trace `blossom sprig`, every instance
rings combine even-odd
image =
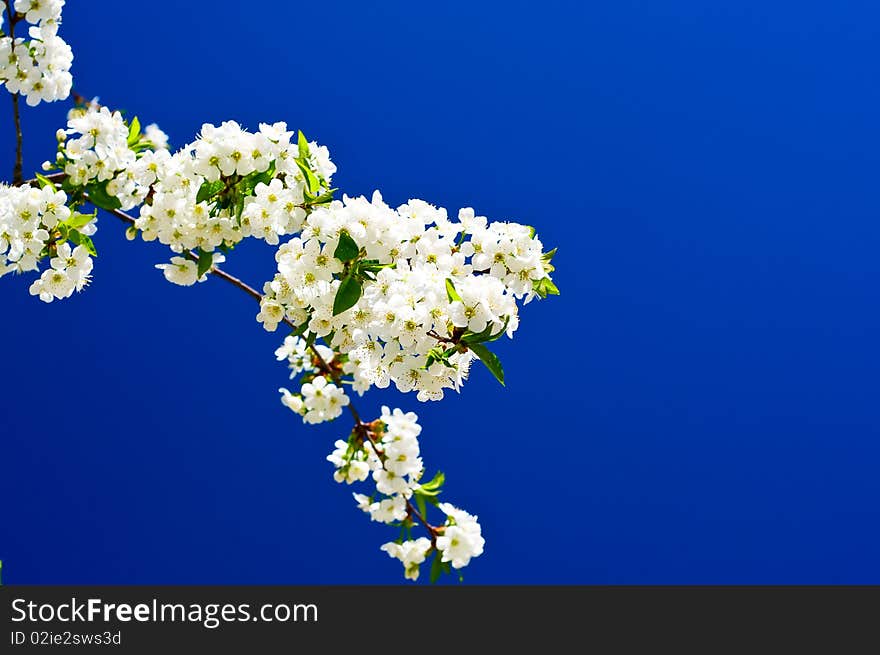
[[[68,206],[68,196],[49,179],[39,175],[38,186],[15,187],[0,185],[0,277],[8,273],[22,273],[40,270],[41,262],[48,260],[50,266],[30,285],[30,293],[47,302],[70,297],[74,291],[80,291],[90,283],[93,264],[92,257],[97,254],[91,237],[97,230],[95,213],[81,213]]]
[[[467,378],[472,362],[479,358],[503,385],[505,375],[498,357],[485,345],[505,335],[511,338],[519,325],[518,302],[559,293],[551,279],[553,250],[547,254],[532,228],[514,223],[491,223],[468,208],[460,210],[458,222],[449,219],[445,210],[415,199],[393,210],[376,191],[371,199],[344,197],[308,214],[298,235],[280,246],[276,254],[278,273],[263,288],[264,295],[257,319],[270,332],[282,321],[298,325],[295,333],[323,339],[338,353],[347,357],[352,387],[361,394],[372,386],[383,388],[393,383],[400,392],[416,391],[419,401],[442,399],[445,389],[459,390]]]
[[[97,251],[93,238],[97,230],[97,211],[86,212],[82,208],[87,204],[112,211],[130,203],[124,197],[132,188],[122,183],[136,167],[145,165],[145,157],[153,154],[165,135],[154,125],[148,130],[152,137],[142,134],[137,116],[129,123],[118,113],[93,103],[79,103],[68,114],[68,128],[57,133],[58,147],[55,162],[43,163],[44,175],[39,174],[25,186],[0,186],[0,276],[10,272],[40,271],[42,262],[50,264],[30,287],[30,293],[47,302],[70,297],[74,291],[81,291],[89,284]]]
[[[58,34],[64,0],[5,0],[8,24],[3,26],[3,14],[0,10],[0,48],[0,84],[6,87],[9,92],[22,95],[29,106],[35,106],[42,102],[50,102],[67,98],[71,91],[72,79],[70,72],[73,56],[71,48]],[[14,36],[14,29],[20,21],[28,24],[28,39]]]
[[[150,183],[154,178],[158,160],[167,156],[167,135],[153,123],[143,131],[138,116],[126,121],[121,111],[113,111],[94,100],[89,101],[75,94],[76,106],[68,112],[67,128],[56,132],[57,148],[55,161],[43,163],[43,170],[50,173],[57,170],[64,173],[63,188],[75,198],[86,195],[93,204],[106,210],[119,209],[129,210],[143,202],[150,191]]]
[[[477,518],[447,503],[439,503],[438,497],[445,482],[445,476],[438,472],[429,482],[421,482],[424,472],[418,439],[422,429],[415,413],[382,407],[381,418],[369,423],[356,423],[347,441],[338,440],[334,451],[326,458],[335,466],[334,479],[338,482],[364,482],[371,476],[377,490],[371,495],[354,492],[353,497],[362,511],[369,514],[371,519],[401,529],[398,538],[381,546],[381,550],[402,562],[406,579],[417,580],[420,574],[420,565],[433,556],[430,577],[433,583],[444,573],[467,566],[473,558],[483,554],[485,542]],[[447,517],[442,525],[432,525],[427,519],[429,505],[438,507]],[[429,536],[413,539],[412,531],[421,526]]]

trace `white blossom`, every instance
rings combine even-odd
[[[382,545],[381,550],[385,551],[391,557],[400,560],[404,567],[406,578],[414,581],[418,579],[420,571],[420,565],[425,561],[427,554],[431,547],[431,543],[429,539],[422,537],[415,540],[408,540],[401,543],[391,542]]]
[[[450,562],[453,568],[459,569],[467,566],[472,558],[481,555],[483,552],[485,541],[481,533],[481,528],[476,517],[447,503],[440,503],[439,507],[447,516],[447,522],[442,535],[437,538],[436,542],[437,548],[442,555],[441,561]]]
[[[156,265],[156,268],[162,270],[166,279],[170,282],[182,286],[190,286],[196,283],[198,279],[198,268],[196,262],[183,257],[172,257],[170,263]]]
[[[74,291],[80,291],[90,282],[93,262],[86,247],[79,245],[71,246],[62,235],[61,228],[68,229],[65,224],[72,216],[65,193],[48,185],[40,188],[30,186],[12,187],[0,185],[0,277],[10,272],[21,273],[39,270],[41,261],[48,259],[49,267],[30,285],[29,292],[46,302],[70,297]],[[94,217],[78,215],[77,234],[84,235],[94,234]]]
[[[13,6],[16,12],[23,13],[25,22],[29,24],[27,30],[28,40],[21,36],[22,25],[15,39],[7,35],[0,36],[0,84],[5,85],[9,92],[22,95],[29,106],[67,98],[71,91],[72,79],[70,72],[73,56],[71,48],[58,34],[64,0],[15,0]]]

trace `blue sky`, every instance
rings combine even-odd
[[[479,369],[461,395],[428,406],[393,393],[371,393],[359,404],[368,415],[387,403],[420,413],[426,462],[447,472],[447,498],[480,515],[488,547],[466,572],[471,583],[880,583],[880,405],[877,401],[880,364],[880,204],[877,181],[880,162],[879,9],[871,2],[615,2],[277,3],[252,14],[248,2],[194,1],[168,7],[93,0],[67,3],[61,35],[74,47],[74,88],[165,128],[176,146],[190,141],[203,122],[284,120],[329,147],[340,170],[333,181],[351,196],[379,188],[392,206],[413,197],[537,226],[544,243],[558,248],[556,280],[564,295],[525,307],[515,341],[498,343],[507,374],[506,390]],[[112,217],[101,219],[93,284],[84,294],[47,306],[27,295],[27,280],[1,279],[3,359],[0,554],[7,583],[386,583],[400,580],[399,565],[377,549],[394,534],[362,516],[324,458],[345,425],[304,426],[277,401],[287,371],[272,356],[282,336],[262,332],[251,300],[217,281],[187,289],[170,286],[152,266],[167,255],[158,244],[128,243]],[[68,105],[57,103],[25,112],[26,171],[50,156]],[[257,286],[275,270],[270,248],[247,243],[230,256],[228,269]],[[0,105],[0,149],[12,151],[9,100]]]

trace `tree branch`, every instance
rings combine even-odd
[[[240,279],[216,266],[211,266],[209,273],[231,284],[244,292],[259,303],[263,297],[261,293]],[[372,444],[377,454],[382,460],[383,456],[377,448],[370,424],[364,423],[350,398],[348,408],[354,420],[354,429]],[[436,537],[441,534],[442,528],[431,525],[410,500],[406,499],[408,516],[415,516],[422,524],[431,536],[432,544],[436,543]],[[342,386],[339,375],[322,356],[314,344],[309,346],[315,361],[324,374],[330,377],[337,386]],[[128,225],[134,226],[136,222],[134,218],[120,209],[103,209]],[[63,180],[66,176],[62,171],[46,177],[53,181]],[[198,261],[198,257],[191,251],[186,250],[181,254],[194,261]],[[282,322],[294,330],[299,327],[285,317]],[[30,179],[24,182],[18,182],[17,185],[38,183],[38,179]],[[87,193],[83,193],[83,197],[86,201],[90,201]]]
[[[262,294],[243,281],[216,266],[212,266],[209,273],[229,283],[243,291],[258,302],[262,300]],[[382,458],[381,454],[378,450],[369,424],[363,422],[351,399],[348,406],[355,423],[354,429],[364,437],[369,440],[377,454]],[[430,524],[409,499],[405,499],[409,516],[414,516],[420,521],[431,536],[432,543],[435,543],[437,535],[441,533],[439,528]],[[340,378],[326,360],[325,361],[313,343],[310,347],[313,356],[321,370],[332,379],[335,384],[341,386]],[[107,211],[129,225],[135,225],[135,219],[119,209],[106,210]],[[186,250],[183,254],[196,262],[198,258],[193,252]],[[286,318],[282,321],[294,330],[298,327]],[[84,194],[85,199],[88,200],[88,195]]]
[[[16,148],[15,161],[13,171],[13,183],[18,184],[22,182],[23,176],[23,136],[21,126],[19,103],[19,93],[12,93],[13,114],[16,140]],[[20,20],[12,5],[12,0],[5,0],[6,9],[8,14],[9,30],[9,36],[13,44],[15,43],[14,32],[15,24]]]

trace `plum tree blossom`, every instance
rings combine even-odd
[[[438,471],[428,480],[420,443],[422,428],[415,413],[383,407],[377,419],[364,421],[353,400],[375,387],[415,393],[417,401],[440,401],[448,390],[461,391],[473,365],[483,365],[504,385],[504,369],[490,345],[501,337],[513,338],[520,324],[520,305],[559,293],[551,277],[555,250],[547,251],[532,227],[514,222],[490,220],[466,206],[455,213],[417,198],[392,207],[377,190],[369,198],[338,195],[331,182],[336,170],[328,149],[283,122],[265,122],[252,131],[233,121],[204,125],[191,142],[173,151],[163,130],[76,94],[65,126],[56,132],[56,153],[31,180],[23,180],[18,95],[30,105],[62,99],[71,94],[70,49],[57,35],[64,0],[5,0],[7,32],[0,33],[0,82],[12,95],[18,141],[12,185],[0,184],[0,275],[36,273],[28,290],[45,302],[69,298],[92,282],[98,210],[124,221],[128,240],[158,241],[169,248],[168,260],[155,264],[169,282],[186,288],[215,277],[236,286],[260,303],[256,321],[271,333],[282,327],[287,333],[274,355],[287,365],[294,386],[279,388],[281,403],[308,424],[331,421],[349,413],[354,425],[328,456],[336,482],[362,485],[366,493],[354,492],[355,503],[371,520],[399,529],[398,537],[380,548],[403,565],[406,579],[418,580],[422,564],[430,563],[431,582],[483,555],[485,543],[477,517],[439,498],[445,491],[446,476]],[[258,291],[221,267],[247,237],[273,246],[276,272]],[[13,34],[16,24],[28,23],[29,41]]]

